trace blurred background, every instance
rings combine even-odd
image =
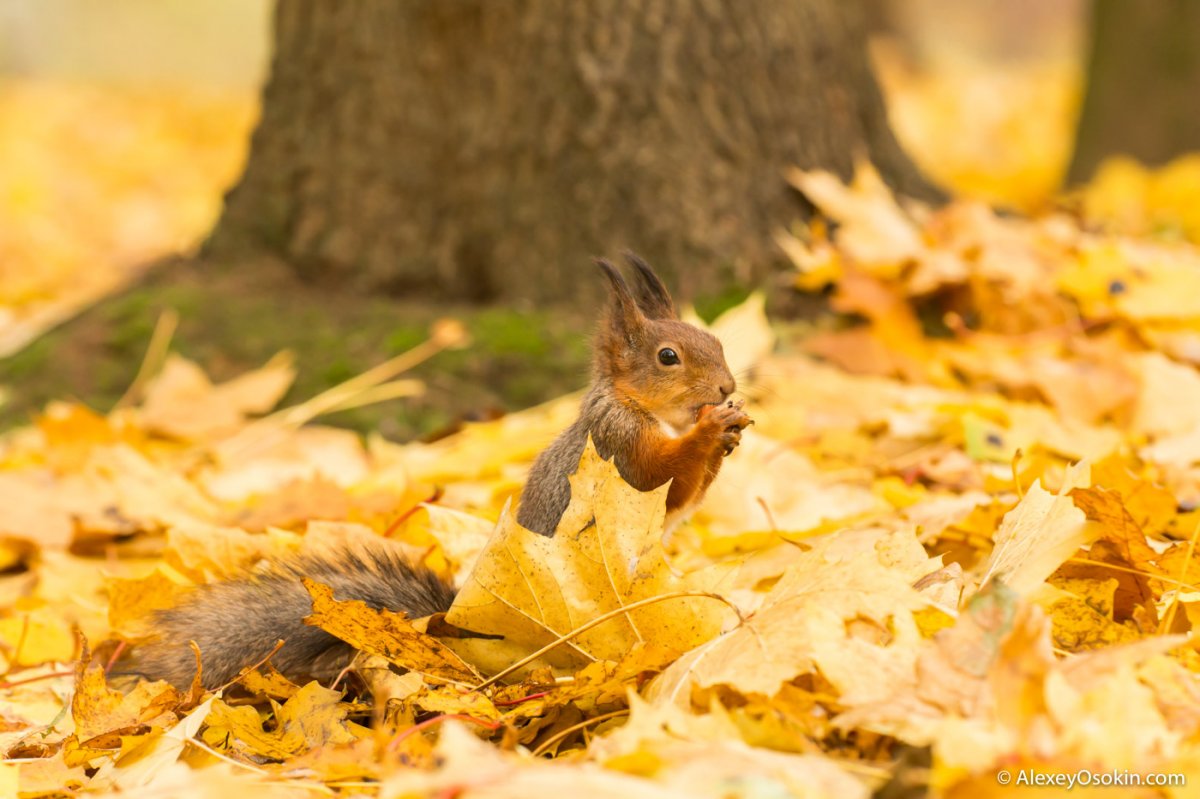
[[[828,168],[848,179],[853,158],[870,157],[894,189],[925,199],[967,197],[1026,214],[1067,207],[1102,224],[1185,237],[1195,233],[1195,161],[1176,161],[1172,143],[1134,155],[1147,165],[1111,158],[1137,145],[1077,137],[1081,116],[1090,130],[1109,131],[1104,104],[1085,99],[1086,74],[1127,74],[1129,60],[1174,76],[1132,93],[1193,118],[1195,105],[1176,100],[1194,89],[1196,11],[1185,2],[1138,3],[1137,20],[1120,19],[1122,4],[1096,0],[865,0],[861,3],[775,2],[745,13],[819,31],[819,41],[773,39],[770,32],[714,35],[710,60],[735,76],[766,69],[744,47],[755,35],[792,76],[761,72],[737,97],[774,108],[774,93],[804,98],[789,115],[775,112],[751,164],[736,114],[706,70],[660,90],[673,104],[695,102],[715,144],[663,160],[646,154],[673,129],[656,127],[645,94],[613,77],[662,47],[682,48],[674,32],[701,21],[596,19],[585,2],[566,28],[577,51],[558,78],[544,39],[521,40],[508,28],[523,11],[502,12],[471,2],[362,3],[342,12],[312,0],[283,0],[274,32],[271,0],[0,0],[0,387],[0,428],[23,423],[51,397],[75,396],[104,411],[128,390],[156,328],[170,327],[173,346],[219,379],[263,362],[283,347],[297,352],[300,376],[291,399],[302,399],[421,342],[437,317],[462,318],[474,342],[467,351],[447,353],[425,374],[431,390],[419,400],[341,413],[333,421],[398,437],[436,435],[461,421],[523,407],[578,387],[586,380],[588,315],[562,311],[596,293],[584,253],[642,249],[709,318],[759,286],[782,287],[773,232],[803,221],[810,210],[781,179],[787,165]],[[579,154],[601,174],[644,174],[650,203],[618,183],[593,186]],[[777,317],[810,324],[810,306],[774,292]],[[540,205],[530,197],[553,196],[538,180],[556,172],[568,199]],[[498,217],[464,232],[456,217],[497,210]],[[883,93],[884,123],[872,122],[875,91]],[[816,145],[845,138],[840,151],[827,154]],[[1153,116],[1117,101],[1126,118]],[[846,118],[854,130],[812,126]],[[696,196],[713,197],[719,208],[692,206]],[[527,90],[537,99],[499,106]],[[1129,91],[1106,76],[1109,95]],[[1091,58],[1093,37],[1108,61]],[[262,115],[266,133],[250,139]]]
[[[270,50],[271,0],[207,0],[203,4],[177,0],[113,0],[100,5],[82,0],[6,0],[0,7],[0,67],[8,77],[78,80],[130,87],[191,87],[256,94],[266,73]]]

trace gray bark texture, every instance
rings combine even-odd
[[[1200,148],[1200,1],[1186,0],[1093,0],[1091,53],[1088,69],[1088,83],[1077,135],[1076,148],[1067,178],[1074,184],[1088,180],[1105,156],[1126,154],[1150,165],[1160,165],[1179,155]]]
[[[477,301],[585,301],[600,296],[600,282],[590,258],[628,247],[645,256],[685,297],[762,277],[779,258],[770,233],[802,216],[805,208],[781,176],[788,166],[824,167],[849,176],[855,156],[869,156],[896,189],[916,197],[934,194],[896,144],[868,61],[862,5],[838,0],[279,0],[275,20],[275,57],[247,167],[209,244],[213,256],[261,247],[282,255],[309,279],[370,290]]]

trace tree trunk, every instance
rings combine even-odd
[[[770,233],[801,215],[801,202],[781,178],[787,166],[824,167],[849,176],[855,156],[868,155],[897,189],[912,195],[933,194],[895,142],[867,58],[864,23],[857,4],[834,0],[613,0],[278,0],[275,59],[248,165],[209,244],[213,254],[264,246],[283,255],[306,276],[340,285],[479,300],[595,299],[601,290],[589,258],[629,247],[671,276],[683,296],[720,289],[730,278],[757,279],[778,257]]]
[[[1200,95],[1200,4],[1193,0],[1094,0],[1092,15],[1092,47],[1088,73],[1088,85],[1082,111],[1075,150],[1068,177],[1073,184],[1087,180],[1105,157],[1119,153],[1156,166],[1188,151],[1200,149],[1200,113],[1196,110]]]

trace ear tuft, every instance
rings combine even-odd
[[[613,294],[622,294],[629,295],[629,290],[628,286],[618,270],[610,261],[604,258],[595,258],[593,260],[596,266],[602,270],[610,282]]]
[[[630,337],[643,326],[645,319],[634,296],[625,280],[615,266],[608,259],[598,258],[593,261],[606,275],[610,283],[610,294],[612,301],[609,317],[611,325],[625,337]]]
[[[631,251],[625,250],[622,254],[625,259],[635,270],[638,280],[638,289],[636,297],[637,305],[646,317],[652,319],[678,319],[677,313],[672,299],[664,283],[644,260]]]

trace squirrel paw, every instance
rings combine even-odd
[[[730,454],[740,443],[742,430],[754,422],[743,410],[744,400],[735,402],[731,400],[720,405],[710,406],[701,418],[700,424],[704,425],[717,433],[717,440],[725,455]]]

